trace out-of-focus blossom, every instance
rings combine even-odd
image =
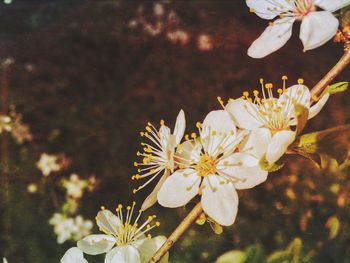
[[[9,116],[5,115],[0,115],[0,134],[5,131],[9,132],[10,130],[11,132],[11,118]]]
[[[76,174],[71,174],[69,178],[69,180],[63,179],[62,182],[63,187],[66,189],[68,196],[72,197],[73,198],[80,199],[83,195],[84,189],[88,187],[88,183],[87,180],[80,179],[78,175]]]
[[[163,5],[159,3],[156,3],[154,6],[154,14],[159,17],[163,16],[165,12]]]
[[[96,187],[97,183],[96,177],[93,175],[94,176],[90,176],[88,180],[88,191],[92,192]]]
[[[15,59],[12,57],[8,57],[4,59],[1,63],[1,64],[3,67],[7,67],[13,65],[15,63]],[[4,2],[6,3],[6,2],[10,3],[13,1],[9,0],[5,0]]]
[[[248,55],[254,58],[261,58],[266,56],[282,47],[288,41],[291,36],[293,23],[296,21],[301,21],[300,35],[299,35],[304,47],[304,51],[310,50],[319,47],[331,39],[336,34],[338,27],[340,21],[331,13],[345,6],[350,4],[350,0],[294,0],[290,1],[282,0],[246,0],[247,5],[250,7],[250,11],[256,13],[260,18],[271,20],[278,16],[279,18],[272,22],[261,35],[259,38],[254,41],[248,50]],[[321,10],[316,9],[321,8]]]
[[[266,153],[266,158],[269,163],[274,163],[285,153],[288,147],[295,139],[296,134],[295,131],[291,130],[291,126],[296,125],[297,121],[295,117],[295,104],[300,104],[309,110],[308,119],[312,118],[318,114],[329,98],[329,93],[325,94],[317,103],[312,106],[311,96],[308,88],[302,84],[303,80],[299,79],[298,84],[285,89],[285,82],[287,77],[283,76],[283,87],[277,90],[279,97],[275,98],[273,94],[273,86],[270,82],[264,85],[262,78],[261,81],[262,98],[259,97],[259,91],[254,90],[252,99],[247,91],[243,93],[243,97],[235,100],[231,99],[225,108],[230,114],[238,127],[252,131],[251,137],[252,145],[258,145],[260,153]]]
[[[39,160],[36,164],[37,168],[41,171],[44,176],[48,176],[49,175],[53,172],[59,171],[61,168],[61,164],[60,164],[58,156],[54,155],[50,155],[46,153],[42,153]]]
[[[149,34],[152,36],[156,36],[160,34],[163,30],[164,24],[160,21],[159,21],[155,24],[145,23],[144,26],[144,30]]]
[[[146,233],[150,231],[153,227],[159,226],[159,222],[151,223],[154,222],[155,216],[149,216],[147,220],[143,223],[138,224],[141,214],[141,210],[132,223],[135,201],[132,206],[128,206],[126,214],[123,217],[122,205],[118,205],[116,210],[117,214],[115,216],[111,211],[103,209],[96,215],[96,222],[99,227],[105,234],[96,234],[87,236],[78,242],[77,245],[84,253],[91,255],[96,255],[106,253],[105,259],[105,263],[123,262],[146,263],[167,239],[163,236],[159,236],[152,238],[149,234],[146,238]],[[168,262],[168,255],[167,255],[159,262]]]
[[[185,142],[181,145],[180,150],[179,158],[182,162],[182,166],[167,178],[158,193],[158,201],[162,206],[174,208],[184,206],[197,194],[201,194],[201,201],[204,212],[216,222],[221,225],[229,226],[233,224],[237,215],[238,205],[238,197],[236,189],[244,189],[251,188],[267,179],[267,172],[260,169],[258,164],[259,160],[247,154],[235,151],[247,132],[241,131],[237,132],[235,126],[228,113],[223,110],[209,112],[202,124],[197,123],[200,135],[198,139],[195,134],[190,135],[193,139]]]
[[[3,263],[8,263],[7,259],[4,257],[3,259]]]
[[[142,162],[135,162],[134,164],[138,169],[138,173],[131,178],[133,179],[139,179],[146,178],[149,180],[141,186],[134,190],[134,193],[141,189],[160,176],[161,176],[157,184],[152,192],[146,199],[142,205],[141,209],[144,210],[153,205],[157,200],[157,193],[167,177],[178,165],[175,154],[176,148],[180,143],[185,131],[185,116],[183,110],[181,110],[177,117],[173,134],[168,126],[166,126],[163,120],[160,122],[161,126],[158,131],[151,123],[147,124],[145,132],[141,132],[141,136],[146,138],[152,143],[140,143],[143,147],[143,152],[138,152],[137,155],[143,157]]]
[[[211,37],[205,34],[202,34],[198,36],[197,43],[198,49],[202,51],[209,51],[213,49],[213,42]]]
[[[30,129],[28,125],[23,123],[22,120],[22,115],[14,113],[12,117],[11,128],[11,134],[18,144],[21,144],[25,142],[26,141],[32,141],[33,137],[30,131]]]
[[[61,244],[68,240],[74,240],[76,241],[89,234],[94,224],[89,220],[85,220],[80,216],[76,216],[75,218],[67,217],[65,214],[55,213],[49,221],[50,224],[53,225],[55,234],[57,235],[57,243]]]
[[[33,183],[29,184],[27,187],[27,191],[30,193],[36,193],[38,189],[38,188],[37,184]]]
[[[66,251],[60,262],[61,263],[88,263],[88,261],[84,258],[83,253],[80,249],[76,247],[73,247]]]
[[[167,38],[170,42],[175,44],[186,45],[189,41],[189,35],[186,31],[179,29],[176,30],[167,32],[166,37],[167,35]]]

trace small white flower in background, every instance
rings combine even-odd
[[[300,35],[299,35],[304,47],[304,51],[310,50],[319,47],[331,39],[336,34],[339,24],[339,20],[331,13],[345,6],[350,4],[350,0],[245,0],[249,8],[250,6],[250,11],[256,13],[260,18],[271,20],[278,16],[279,18],[270,23],[270,24],[257,40],[254,41],[248,50],[248,55],[254,58],[261,58],[266,56],[282,47],[288,41],[291,36],[293,23],[296,21],[301,21]],[[321,10],[316,9],[321,8]]]
[[[57,235],[57,243],[61,244],[68,240],[74,240],[76,241],[89,234],[94,224],[89,220],[84,220],[80,215],[74,218],[68,217],[64,215],[59,213],[55,213],[51,219],[49,220],[49,224],[53,225],[55,234]]]
[[[66,252],[62,258],[60,262],[61,263],[88,263],[88,262],[83,256],[83,252],[79,249],[77,247],[73,247],[66,251]]]
[[[28,125],[23,123],[22,120],[22,116],[21,114],[17,114],[14,110],[12,113],[11,111],[11,116],[12,120],[11,125],[11,134],[18,144],[22,144],[26,141],[32,141],[33,137],[32,133],[31,135],[30,129]]]
[[[187,141],[180,146],[180,158],[184,161],[180,168],[167,178],[158,193],[158,201],[162,206],[174,208],[186,205],[190,200],[198,194],[201,194],[201,202],[205,213],[219,224],[227,226],[232,225],[235,220],[238,208],[238,197],[236,189],[243,189],[250,188],[266,180],[267,172],[260,169],[258,165],[259,160],[248,154],[236,152],[238,144],[239,144],[247,132],[241,131],[237,132],[235,126],[228,113],[223,110],[209,112],[202,124],[197,123],[200,135],[198,139],[195,133],[191,134],[192,140],[187,137]]]
[[[55,155],[50,155],[46,153],[42,153],[39,160],[36,164],[37,168],[41,171],[44,176],[46,176],[50,175],[50,173],[61,170],[61,166],[59,162],[59,158]]]
[[[116,210],[117,214],[114,214],[110,211],[103,208],[98,213],[96,217],[96,222],[99,227],[105,234],[88,235],[77,243],[78,248],[85,253],[91,255],[96,255],[106,253],[105,259],[104,263],[130,262],[137,263],[146,263],[167,239],[163,236],[159,236],[152,238],[150,235],[146,236],[149,231],[155,227],[159,226],[159,222],[154,222],[155,216],[149,216],[147,220],[143,223],[138,223],[141,216],[141,210],[135,219],[133,221],[133,214],[135,205],[135,201],[133,205],[126,208],[126,214],[123,214],[122,205],[118,205]],[[168,254],[160,262],[168,262]]]
[[[7,259],[4,257],[3,259],[3,263],[8,263]]]
[[[135,162],[134,166],[138,168],[138,173],[131,178],[135,180],[146,178],[148,179],[148,181],[136,189],[134,189],[134,194],[157,178],[159,181],[152,192],[143,203],[141,209],[145,210],[154,204],[157,200],[157,193],[167,177],[177,167],[179,163],[176,156],[176,148],[180,143],[185,131],[185,116],[183,110],[181,110],[177,117],[173,133],[172,134],[170,128],[165,125],[163,120],[160,122],[161,126],[159,132],[150,122],[146,127],[146,131],[141,133],[142,136],[148,139],[151,143],[140,143],[144,147],[142,153],[138,151],[137,155],[143,158],[142,162]]]
[[[0,135],[3,131],[7,131],[7,132],[11,131],[12,127],[11,126],[11,118],[9,116],[5,115],[0,115]]]
[[[261,85],[262,99],[258,90],[254,90],[252,99],[247,91],[243,93],[243,97],[235,100],[231,99],[225,107],[232,117],[237,126],[251,131],[249,138],[243,146],[243,150],[247,151],[259,158],[266,154],[266,158],[269,163],[275,163],[286,151],[288,147],[295,139],[296,133],[290,127],[297,124],[294,110],[296,104],[300,104],[309,110],[308,120],[318,114],[329,98],[329,93],[325,94],[317,103],[311,106],[311,96],[308,88],[302,84],[303,80],[299,79],[297,84],[286,89],[285,84],[287,77],[283,75],[283,87],[277,90],[279,97],[275,98],[273,94],[273,85],[270,83],[264,84],[261,78]],[[251,150],[252,146],[256,146],[254,150]]]
[[[84,189],[88,187],[88,182],[89,181],[80,179],[78,175],[76,174],[71,174],[69,178],[69,180],[63,179],[62,182],[63,186],[66,190],[68,195],[73,198],[78,199],[80,199],[83,195]]]

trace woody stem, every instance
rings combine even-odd
[[[159,248],[159,249],[150,260],[149,263],[154,263],[159,262],[162,258],[168,251],[173,245],[184,233],[200,215],[203,211],[202,207],[201,202],[198,202],[195,206],[183,220],[176,228],[168,238],[161,248]]]

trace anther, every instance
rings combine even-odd
[[[297,84],[303,84],[304,83],[304,79],[300,78],[299,78],[297,82],[299,83]]]

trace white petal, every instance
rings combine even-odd
[[[168,171],[165,171],[164,173],[157,184],[154,189],[151,193],[144,201],[141,207],[141,210],[145,211],[145,210],[154,205],[157,201],[157,195],[159,190],[168,176]]]
[[[198,161],[200,157],[200,153],[202,149],[202,145],[197,141],[191,140],[187,141],[185,141],[177,150],[176,156],[178,160],[176,160],[182,164],[182,165],[186,167],[190,164]]]
[[[118,229],[120,226],[120,219],[114,214],[109,210],[106,209],[104,210],[99,211],[96,217],[96,222],[100,229],[108,235],[117,235]]]
[[[288,103],[293,105],[293,101],[304,106],[307,108],[311,107],[310,106],[310,99],[311,97],[309,89],[304,85],[300,84],[296,84],[286,89],[286,90],[279,98],[277,104],[283,106],[284,104],[288,104]],[[293,107],[292,107],[292,113],[293,111]]]
[[[247,189],[252,188],[259,184],[263,183],[267,178],[268,172],[262,170],[259,166],[259,159],[254,157],[249,154],[240,153],[236,153],[223,160],[219,163],[217,167],[220,170],[219,175],[223,171],[225,175],[237,180],[234,184],[235,189]]]
[[[140,257],[139,253],[137,249],[130,245],[126,245],[128,246],[120,246],[116,247],[107,253],[105,259],[105,263],[141,263]]]
[[[109,251],[115,245],[116,241],[114,237],[106,235],[100,234],[98,235],[90,235],[77,242],[77,247],[85,253],[91,255],[95,255],[105,253]]]
[[[147,238],[137,240],[137,241],[132,244],[139,252],[141,260],[141,263],[147,263],[150,259],[160,247],[164,244],[167,239],[165,236],[158,236],[151,239]],[[168,252],[162,259],[160,262],[164,263],[168,262]]]
[[[333,15],[333,14],[328,11],[319,11],[317,12],[312,12],[303,18],[301,25],[300,34],[299,36],[302,41],[304,47],[304,51],[310,50],[318,47],[324,44],[330,40],[336,33],[338,28],[339,22]]]
[[[241,99],[231,100],[229,101],[225,108],[229,113],[238,127],[245,129],[251,130],[262,126],[264,123],[259,120],[258,111],[256,105],[245,100],[240,98]]]
[[[203,179],[203,187],[201,200],[204,212],[219,224],[221,225],[228,226],[232,225],[234,222],[237,214],[238,208],[238,196],[236,191],[232,183],[227,183],[221,180],[218,176],[214,175],[209,175]]]
[[[216,155],[220,149],[222,152],[224,148],[226,152],[234,149],[239,142],[236,142],[236,127],[233,122],[228,112],[224,110],[215,110],[217,111],[212,111],[208,114],[203,122],[202,127],[201,133],[200,135],[203,147],[210,155]]]
[[[322,109],[328,100],[331,94],[327,93],[326,94],[322,96],[318,102],[312,106],[311,107],[309,112],[309,116],[308,118],[310,119],[317,115]]]
[[[200,183],[200,178],[193,169],[182,169],[184,170],[179,170],[175,172],[166,179],[163,185],[159,191],[157,196],[159,204],[165,207],[173,208],[183,206],[189,202],[195,195],[197,195]]]
[[[159,128],[159,132],[160,142],[163,149],[164,147],[164,149],[168,147],[168,141],[170,140],[171,134],[170,128],[164,125],[161,125],[160,130]]]
[[[69,249],[68,249],[64,255],[61,259],[60,263],[88,263],[88,262],[83,256],[83,252],[79,249],[77,247],[73,247]],[[6,262],[8,261],[3,261]]]
[[[272,25],[269,25],[265,30],[259,37],[259,38],[255,40],[249,48],[247,53],[250,57],[257,58],[262,58],[274,52],[284,46],[286,42],[290,39],[292,32],[292,26],[296,18],[285,17],[287,18],[283,18],[275,20]]]
[[[314,0],[315,5],[316,5],[321,8],[328,11],[333,12],[339,9],[348,5],[350,5],[350,0]]]
[[[268,0],[246,0],[246,3],[250,9],[260,17],[264,19],[272,19],[277,16],[283,12],[290,10],[294,10],[293,9],[292,5],[285,0],[276,0],[272,1]]]
[[[236,127],[227,111],[223,110],[215,110],[217,111],[212,111],[208,113],[203,122],[202,126],[205,127],[209,127],[217,132],[222,132],[228,134],[232,132],[236,132]]]
[[[185,115],[183,110],[180,110],[180,111],[177,117],[173,134],[175,135],[176,140],[176,144],[178,144],[180,143],[182,138],[184,135],[186,122],[185,119]]]
[[[243,143],[240,149],[240,151],[252,155],[258,159],[261,159],[264,154],[266,153],[268,145],[270,142],[272,136],[270,130],[266,128],[259,128],[252,130],[248,137],[247,138]]]
[[[266,158],[269,163],[275,163],[286,151],[289,145],[294,141],[295,137],[295,132],[291,131],[280,131],[273,135],[273,136],[267,150],[266,157]]]

